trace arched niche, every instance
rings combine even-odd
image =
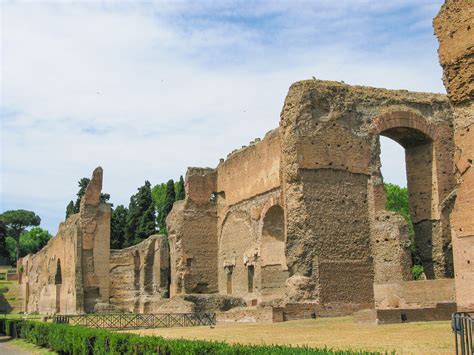
[[[262,224],[262,232],[260,240],[260,254],[261,276],[261,286],[263,292],[276,292],[278,293],[284,289],[285,283],[288,275],[285,251],[285,231],[284,212],[281,206],[275,205],[268,209],[263,217]]]

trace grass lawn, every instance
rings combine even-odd
[[[305,320],[268,324],[247,324],[243,323],[218,325],[213,329],[208,327],[166,328],[157,329],[135,330],[130,332],[146,335],[157,335],[169,338],[179,338],[224,341],[230,343],[253,344],[276,344],[307,345],[313,347],[327,347],[337,349],[346,349],[380,351],[395,351],[400,354],[452,354],[454,350],[454,340],[449,321],[382,325],[363,325],[354,323],[352,317],[340,317],[336,318],[320,318],[316,320]]]
[[[45,355],[48,354],[56,354],[55,352],[51,351],[48,349],[43,348],[27,342],[21,339],[15,339],[8,342],[8,345],[33,354]]]

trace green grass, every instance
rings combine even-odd
[[[229,344],[222,342],[180,339],[176,340],[155,336],[141,336],[132,334],[111,332],[106,330],[59,324],[45,323],[7,319],[5,320],[0,319],[0,331],[4,331],[8,335],[18,337],[32,343],[61,353],[74,354],[86,354],[90,353],[97,354],[152,354],[161,353],[170,355],[175,354],[228,354],[251,355],[268,354],[343,355],[378,355],[383,353],[357,350],[334,350],[327,348],[311,348],[306,346],[294,347],[283,345],[255,345]]]
[[[22,339],[14,339],[10,341],[7,343],[20,349],[32,353],[30,354],[44,355],[57,354],[57,353],[45,348],[43,348],[28,342]]]

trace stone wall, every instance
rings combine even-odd
[[[152,313],[160,307],[164,299],[169,297],[169,251],[167,238],[162,235],[153,235],[142,242],[134,246],[119,250],[111,250],[110,265],[110,304],[117,310],[128,312],[143,313]]]
[[[431,159],[425,172],[416,173],[416,164],[408,164],[408,178],[411,190],[410,207],[415,217],[415,228],[428,223],[428,228],[420,229],[416,235],[425,268],[431,278],[449,276],[449,229],[431,227],[443,223],[440,212],[443,207],[441,203],[454,189],[454,180],[450,174],[453,156],[452,129],[451,125],[452,115],[449,103],[444,95],[416,93],[345,85],[340,83],[310,80],[293,84],[285,101],[280,120],[280,137],[282,148],[281,172],[287,220],[287,257],[290,274],[310,277],[317,286],[321,302],[355,303],[366,304],[373,303],[374,253],[371,249],[371,234],[377,233],[374,220],[378,209],[383,208],[381,187],[379,135],[386,135],[402,144],[407,151],[407,162]],[[420,148],[429,142],[431,155],[426,157],[426,151]],[[395,253],[401,253],[397,242]],[[426,177],[433,183],[426,186]]]
[[[474,3],[470,0],[447,0],[434,21],[435,32],[438,38],[439,46],[438,54],[443,70],[443,80],[450,100],[454,108],[454,118],[453,122],[455,130],[454,141],[456,146],[455,159],[455,172],[458,185],[455,202],[451,216],[451,224],[456,286],[456,297],[459,310],[474,311],[474,186],[474,170],[472,166],[474,159],[474,19]]]
[[[176,202],[166,221],[169,234],[171,269],[171,279],[170,296],[189,293],[213,293],[217,292],[217,207],[211,198],[212,193],[216,191],[216,177],[214,169],[189,168],[186,177],[186,200]]]
[[[380,284],[374,284],[375,305],[377,309],[401,309],[424,308],[436,307],[437,303],[455,303],[455,290],[454,279],[441,279],[437,280],[402,281],[394,283]]]
[[[81,201],[80,212],[71,216],[64,222],[60,224],[58,232],[43,249],[34,255],[29,255],[19,260],[19,265],[23,266],[24,271],[21,276],[21,281],[25,303],[24,307],[25,313],[37,312],[45,314],[60,313],[77,313],[93,311],[97,303],[108,303],[109,297],[109,255],[111,210],[109,205],[100,202],[100,194],[102,186],[102,169],[98,168],[94,170],[92,178]]]

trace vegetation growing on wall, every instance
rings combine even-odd
[[[413,264],[412,269],[413,278],[416,280],[422,277],[423,271],[423,267],[420,263],[419,258],[417,255],[415,245],[415,237],[414,230],[409,208],[409,198],[408,189],[405,187],[401,187],[392,183],[386,183],[384,185],[386,196],[386,210],[392,211],[400,213],[404,218],[408,224],[410,243],[410,248],[412,256],[412,260]]]

